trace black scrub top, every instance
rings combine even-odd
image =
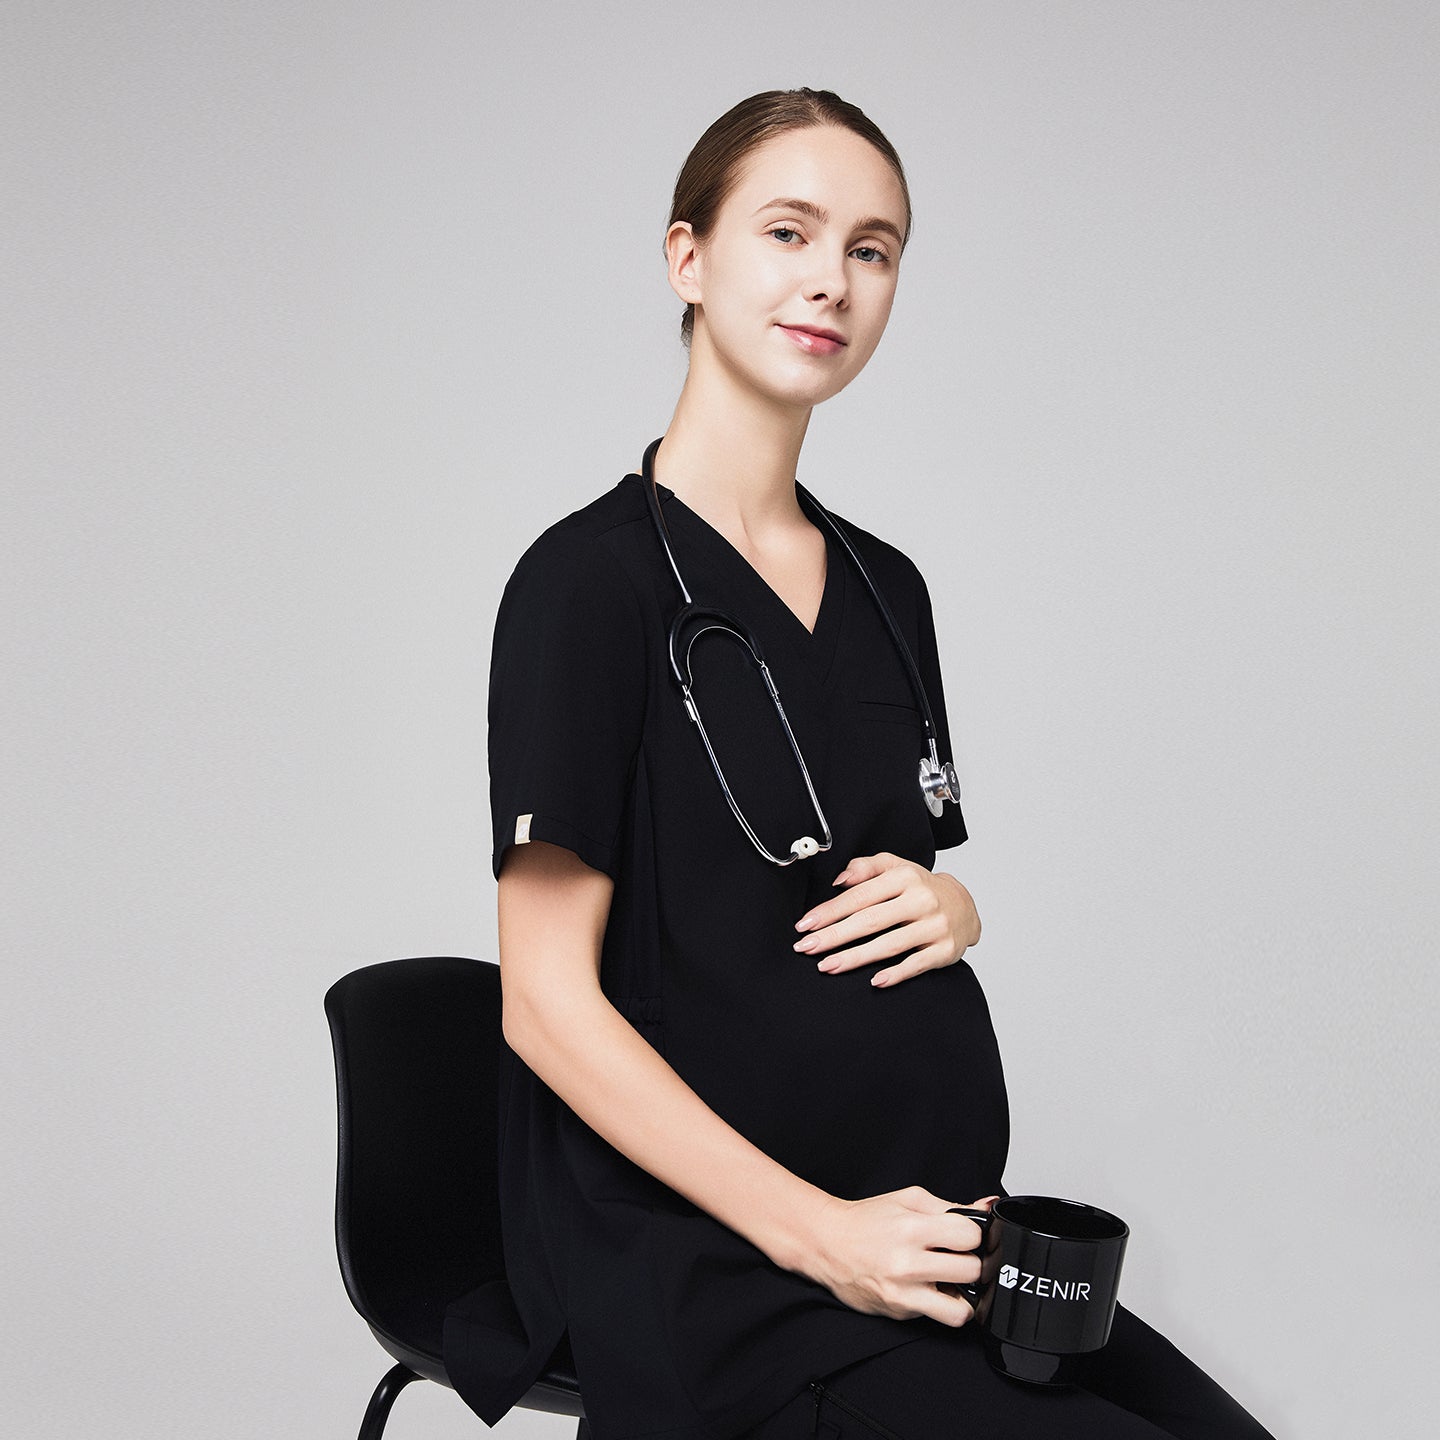
[[[957,1204],[1001,1190],[1009,1117],[998,1048],[980,984],[965,961],[877,990],[869,982],[879,965],[830,976],[794,949],[796,919],[827,897],[849,858],[889,851],[931,868],[937,851],[967,838],[957,805],[932,818],[918,787],[924,730],[903,663],[863,581],[830,531],[824,594],[812,634],[728,541],[665,486],[657,487],[678,563],[695,600],[736,614],[759,638],[834,837],[831,850],[782,869],[761,858],[732,815],[669,669],[665,636],[681,598],[648,511],[641,476],[633,474],[545,531],[521,557],[502,595],[493,642],[488,720],[494,873],[510,844],[540,840],[564,846],[615,881],[600,967],[603,993],[711,1108],[775,1160],[832,1194],[855,1200],[917,1183]],[[500,1419],[567,1338],[596,1440],[731,1440],[784,1404],[812,1377],[919,1336],[932,1320],[901,1321],[854,1312],[818,1284],[788,1271],[603,1142],[507,1048],[502,1055],[500,1181],[506,1284],[488,1284],[448,1308],[444,1360],[458,1392],[491,1425]],[[793,757],[751,661],[734,641],[713,632],[695,645],[695,686],[703,720],[738,800],[773,853],[785,855],[798,835],[822,836]],[[929,696],[942,760],[952,755],[929,594],[917,567],[897,549],[841,519],[907,638]]]

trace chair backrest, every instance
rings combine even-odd
[[[445,1303],[504,1273],[498,1217],[497,1125],[501,998],[498,966],[472,959],[432,957],[383,962],[356,970],[334,983],[324,998],[335,1054],[339,1124],[336,1237],[342,1275],[353,1305],[375,1330],[413,1341],[418,1327],[437,1348]]]

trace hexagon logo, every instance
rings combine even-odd
[[[1002,1267],[999,1273],[998,1280],[1001,1286],[1007,1288],[1014,1288],[1018,1283],[1020,1273],[1016,1266],[1008,1264]]]

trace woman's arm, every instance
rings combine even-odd
[[[979,1278],[979,1227],[919,1186],[856,1201],[833,1196],[779,1165],[717,1116],[608,1001],[598,983],[601,949],[614,883],[563,847],[535,842],[507,850],[500,876],[498,905],[505,1039],[520,1057],[583,1121],[628,1158],[755,1245],[777,1265],[810,1277],[857,1310],[905,1319],[923,1314],[955,1327],[973,1314],[969,1302],[935,1288],[937,1284],[968,1284]]]

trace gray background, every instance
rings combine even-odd
[[[1436,622],[1436,12],[1423,0],[761,5],[595,7],[10,3],[0,39],[5,176],[4,633],[4,1429],[13,1435],[351,1436],[384,1358],[344,1299],[332,1252],[333,1088],[321,993],[350,967],[406,953],[494,954],[484,748],[488,640],[501,584],[540,528],[614,484],[667,422],[685,367],[660,249],[673,176],[703,127],[745,94],[808,82],[859,102],[897,143],[911,177],[917,218],[889,331],[865,375],[813,418],[801,478],[836,509],[907,548],[931,580],[972,842],[946,859],[976,894],[986,933],[972,959],[991,999],[1011,1087],[1015,1138],[1006,1183],[1105,1202],[1133,1222],[1124,1294],[1285,1438],[1433,1434],[1435,1380]],[[392,1440],[481,1431],[454,1395],[429,1386],[398,1405]],[[503,1434],[560,1437],[569,1426],[517,1414]]]

